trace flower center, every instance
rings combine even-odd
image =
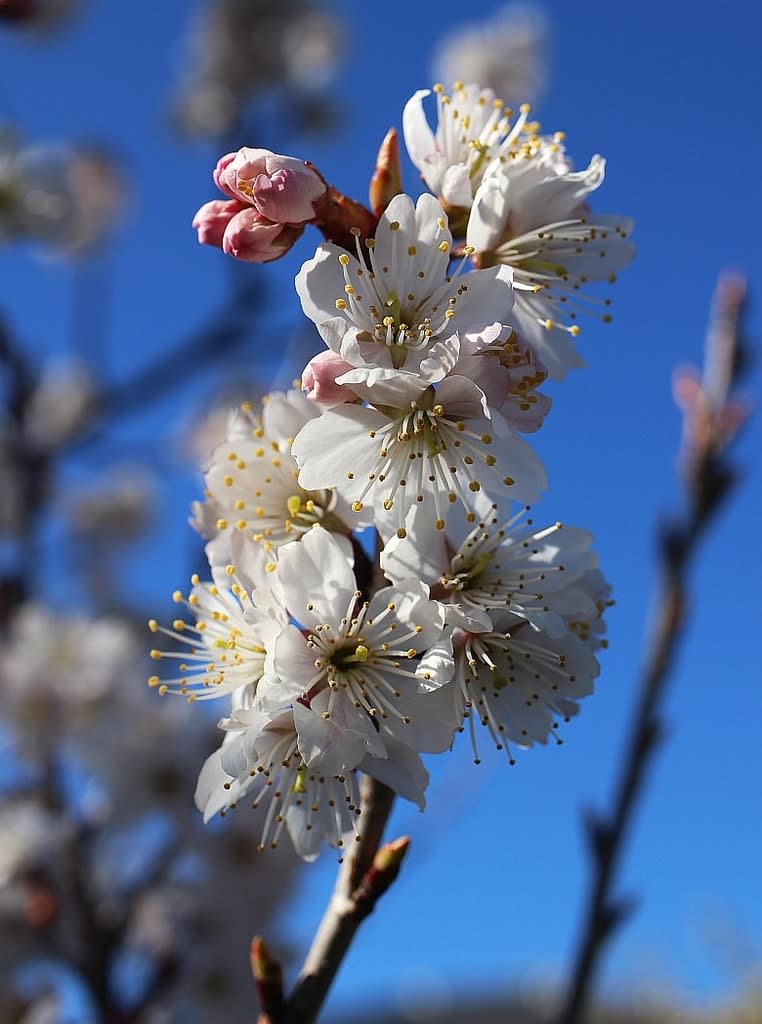
[[[337,257],[344,277],[344,296],[335,300],[335,305],[359,331],[357,340],[381,344],[390,349],[393,366],[398,370],[404,366],[408,352],[425,350],[439,336],[449,336],[454,330],[450,322],[456,315],[458,299],[468,291],[468,285],[461,274],[474,251],[472,247],[465,247],[461,261],[451,273],[445,275],[443,266],[435,267],[440,258],[450,252],[450,242],[445,239],[430,246],[404,245],[399,240],[400,222],[394,221],[389,225],[393,241],[390,265],[381,265],[377,257],[375,239],[367,239],[367,258],[360,245],[359,229],[352,229],[356,242],[357,267],[344,252]],[[443,216],[437,222],[439,234],[446,232],[447,222]]]
[[[357,642],[335,651],[331,657],[331,663],[338,672],[344,672],[356,664],[366,662],[371,653],[368,647],[362,642]]]

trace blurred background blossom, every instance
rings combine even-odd
[[[116,161],[103,149],[83,147],[28,146],[21,144],[7,128],[0,135],[0,241],[28,240],[40,244],[47,253],[73,256],[85,252],[102,240],[117,218],[121,208],[123,188],[116,167]]]
[[[475,83],[490,89],[508,105],[516,109],[522,102],[536,102],[543,98],[549,84],[551,31],[550,20],[542,8],[534,4],[509,3],[490,16],[469,22],[448,31],[433,49],[433,78],[450,90],[454,82]]]
[[[193,136],[224,139],[245,124],[251,105],[275,93],[283,117],[294,126],[317,128],[334,120],[334,105],[322,93],[335,75],[342,45],[342,32],[339,19],[330,9],[304,0],[213,0],[199,6],[188,33],[175,104],[176,125]]]

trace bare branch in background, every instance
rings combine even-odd
[[[620,859],[654,755],[664,735],[662,707],[685,624],[689,592],[689,573],[706,526],[737,484],[740,472],[729,456],[730,446],[747,418],[748,410],[734,392],[750,360],[742,326],[746,291],[744,278],[732,275],[720,277],[707,336],[703,372],[679,371],[675,379],[675,398],[685,414],[681,459],[686,508],[683,515],[664,525],[657,537],[658,575],[653,632],[647,646],[643,673],[611,811],[606,815],[589,815],[586,822],[592,866],[592,880],[581,934],[563,1007],[558,1019],[563,1024],[577,1024],[585,1018],[600,961],[608,941],[633,908],[613,893]]]

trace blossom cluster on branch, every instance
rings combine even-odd
[[[573,344],[585,315],[609,321],[608,302],[588,292],[590,282],[610,282],[633,255],[628,218],[591,212],[588,199],[603,181],[604,160],[596,155],[584,171],[574,172],[561,133],[545,135],[524,104],[516,117],[487,89],[456,83],[451,94],[435,85],[437,124],[432,131],[424,107],[429,91],[414,94],[401,118],[408,152],[430,191],[415,200],[402,192],[395,131],[385,139],[371,185],[370,210],[341,194],[310,163],[248,147],[220,159],[213,179],[228,198],[205,204],[193,220],[201,241],[253,263],[281,257],[311,223],[326,237],[296,277],[296,294],[326,347],[304,370],[301,390],[269,395],[260,411],[246,405],[230,417],[225,442],[215,450],[205,472],[206,496],[194,509],[194,523],[206,538],[211,579],[192,578],[190,591],[173,595],[183,612],[170,626],[149,625],[164,640],[151,657],[172,668],[149,679],[162,693],[226,701],[222,746],[203,766],[195,797],[206,818],[246,802],[268,804],[260,845],[275,845],[285,827],[300,855],[313,860],[323,840],[338,848],[358,829],[357,772],[366,773],[423,808],[428,778],[420,755],[449,751],[458,732],[468,729],[478,762],[480,726],[512,763],[516,749],[548,742],[594,687],[609,595],[587,530],[534,519],[529,509],[547,487],[542,461],[525,436],[538,432],[551,406],[542,386],[583,363]]]
[[[264,97],[279,97],[279,121],[288,119],[314,131],[330,126],[333,115],[332,106],[322,94],[334,75],[340,56],[344,26],[330,8],[312,0],[211,0],[194,11],[182,58],[174,105],[174,120],[183,133],[203,137],[224,137],[240,129],[253,105]]]
[[[79,256],[101,243],[121,213],[124,185],[117,172],[115,159],[106,150],[84,147],[29,146],[24,144],[8,129],[0,124],[0,245],[22,240],[35,242],[53,255]]]

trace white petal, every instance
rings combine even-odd
[[[379,443],[369,436],[369,431],[381,429],[388,421],[382,414],[370,409],[345,405],[325,411],[320,418],[305,425],[295,440],[291,451],[300,465],[299,484],[307,489],[317,489],[340,486],[350,501],[352,493],[359,493],[364,484],[363,471],[374,464]],[[347,473],[354,473],[353,481],[348,479]]]
[[[309,399],[299,391],[291,390],[284,393],[270,393],[262,408],[262,423],[265,434],[271,438],[293,439],[304,423],[320,414],[321,407]]]
[[[429,783],[429,774],[418,754],[403,744],[391,738],[387,740],[388,757],[384,759],[366,756],[359,766],[363,772],[390,787],[400,796],[416,804],[422,811],[425,807],[425,792]]]
[[[423,109],[423,99],[431,94],[430,90],[418,90],[407,102],[403,110],[402,121],[404,141],[411,161],[423,175],[426,160],[435,150],[435,140]]]
[[[365,755],[367,747],[365,736],[357,732],[339,729],[331,719],[324,719],[318,707],[308,708],[298,701],[294,705],[294,722],[297,730],[299,751],[306,764],[319,769],[323,774],[334,776],[354,768]]]
[[[424,654],[416,669],[416,674],[420,681],[420,692],[427,692],[445,685],[452,680],[454,672],[454,666],[452,638],[450,633],[441,639]],[[444,606],[446,611],[448,606]]]
[[[304,263],[295,280],[295,284],[305,315],[315,323],[320,329],[323,324],[329,324],[327,343],[335,352],[335,339],[344,324],[344,332],[350,324],[343,318],[337,318],[336,300],[344,295],[344,281],[343,272],[338,262],[338,257],[346,252],[339,247],[331,244],[323,244],[317,250],[314,257]],[[349,255],[350,262],[357,268],[357,260]]]
[[[279,552],[277,573],[285,604],[293,616],[304,625],[311,626],[323,622],[336,622],[345,614],[352,595],[356,589],[356,582],[343,550],[330,533],[317,525],[305,534],[300,542],[293,542],[282,547]],[[307,607],[308,601],[315,606],[311,612]]]
[[[453,322],[460,333],[477,333],[495,322],[508,323],[514,305],[513,270],[504,264],[485,269],[470,272],[461,278],[461,285],[465,287],[462,294],[458,295]]]
[[[441,188],[441,197],[449,206],[469,208],[472,200],[471,182],[467,167],[463,164],[456,164],[449,167],[443,177]]]
[[[381,567],[388,579],[395,583],[412,576],[432,586],[438,580],[449,563],[447,552],[447,539],[444,531],[432,529],[431,517],[428,511],[416,504],[409,514],[405,523],[407,535],[404,539],[395,534],[384,547],[380,557]]]
[[[477,252],[488,252],[495,248],[504,233],[507,223],[509,211],[508,194],[511,182],[501,174],[485,178],[477,190],[470,213],[466,236],[466,244],[474,247]]]

